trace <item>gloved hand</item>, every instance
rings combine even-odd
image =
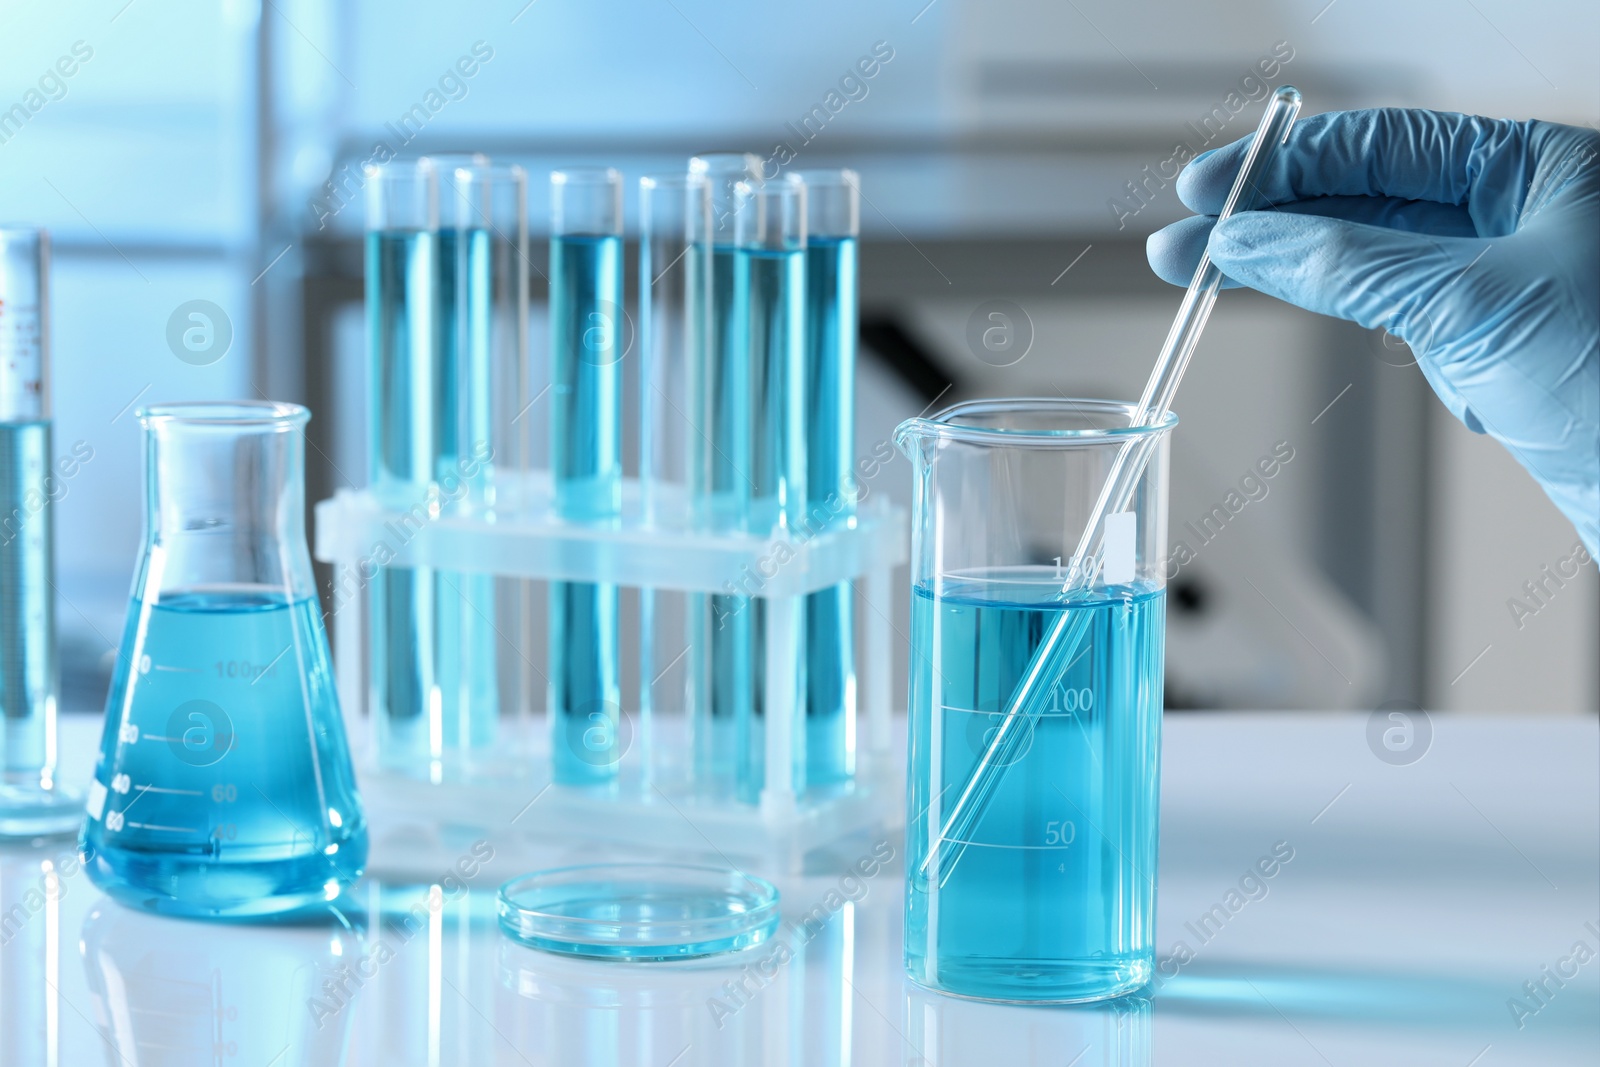
[[[1297,122],[1261,190],[1274,209],[1239,213],[1220,226],[1208,217],[1189,218],[1151,235],[1147,250],[1154,272],[1172,284],[1187,285],[1204,249],[1227,278],[1313,311],[1388,330],[1410,346],[1425,376],[1446,406],[1472,430],[1489,434],[1509,449],[1577,528],[1592,558],[1600,555],[1600,159],[1600,135],[1593,130],[1535,121],[1518,122],[1419,110],[1381,109],[1317,115]],[[1180,199],[1201,216],[1219,213],[1248,146],[1245,139],[1193,159],[1176,182]]]

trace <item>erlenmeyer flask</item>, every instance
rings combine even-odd
[[[367,856],[367,838],[334,685],[304,532],[303,428],[310,415],[302,406],[265,402],[163,404],[142,410],[146,492],[144,545],[108,702],[102,742],[80,845],[91,880],[118,901],[160,912],[195,917],[237,918],[278,914],[337,897],[360,876]]]

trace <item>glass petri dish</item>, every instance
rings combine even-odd
[[[779,923],[778,889],[765,880],[725,868],[692,865],[619,863],[575,866],[530,873],[503,884],[497,898],[500,928],[514,941],[547,952],[598,959],[648,961],[692,959],[741,950],[764,942]]]

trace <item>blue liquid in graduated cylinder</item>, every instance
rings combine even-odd
[[[53,553],[51,523],[53,508],[47,500],[42,508],[31,497],[41,499],[52,458],[50,421],[0,423],[0,708],[4,721],[4,736],[0,740],[4,763],[3,785],[38,791],[50,758],[47,713],[55,685]],[[6,797],[0,793],[0,816],[4,815]]]
[[[738,255],[747,262],[749,294],[749,402],[752,418],[750,462],[751,500],[746,527],[751,533],[768,534],[782,520],[793,531],[805,513],[804,389],[805,385],[804,314],[805,252],[799,249],[740,249]],[[754,804],[765,785],[765,740],[768,717],[766,631],[777,611],[793,611],[790,633],[802,634],[804,606],[754,598],[750,608],[750,711],[738,721],[736,786],[739,799]],[[804,709],[805,663],[802,657],[796,664],[795,690],[780,697]],[[797,758],[792,774],[796,790],[806,788],[805,765],[799,761],[799,744],[790,746]]]
[[[1144,584],[1106,588],[1075,610],[1093,613],[1081,650],[1051,693],[1050,710],[1036,721],[1030,743],[1005,771],[940,887],[922,865],[942,821],[1002,719],[1006,702],[1058,611],[1051,567],[1006,569],[979,580],[945,577],[937,599],[923,586],[913,596],[913,656],[908,793],[906,963],[909,976],[923,985],[957,994],[1003,1000],[1082,1000],[1127,993],[1152,977],[1165,592]]]
[[[740,529],[750,502],[751,428],[749,354],[749,278],[747,262],[732,245],[715,245],[711,254],[711,314],[707,363],[698,404],[703,413],[704,459],[696,468],[703,472],[703,522],[715,529]],[[695,600],[706,633],[704,653],[698,650],[695,677],[704,681],[695,734],[695,777],[701,788],[711,792],[732,791],[735,782],[740,731],[752,708],[752,600],[748,597],[715,594]]]
[[[858,323],[857,240],[850,237],[810,237],[806,249],[805,314],[806,364],[806,463],[807,531],[852,523],[854,516],[854,376]],[[806,784],[809,789],[850,780],[855,771],[856,686],[851,584],[845,583],[807,596],[805,607],[806,677],[805,682]]]
[[[122,903],[180,916],[230,918],[279,914],[333,899],[358,878],[367,858],[367,836],[345,739],[316,599],[289,600],[279,593],[229,590],[166,594],[153,606],[134,598],[108,702],[107,718],[80,845],[93,883]]]
[[[484,230],[427,232],[399,230],[368,233],[367,250],[369,336],[373,345],[372,483],[383,502],[418,516],[397,537],[452,504],[435,488],[440,479],[457,488],[456,502],[487,478],[490,359],[486,346],[462,347],[457,318],[465,296],[468,316],[486,316],[488,235]],[[370,586],[372,621],[372,675],[383,765],[410,773],[434,776],[444,750],[488,746],[494,741],[498,715],[493,578],[434,568],[382,568]],[[470,292],[457,292],[458,257],[464,258]]]
[[[564,519],[586,523],[615,521],[620,514],[621,468],[622,244],[617,236],[556,236],[550,243],[551,372],[553,404],[551,452],[557,511]],[[618,662],[618,590],[614,584],[552,583],[550,590],[549,676],[553,780],[570,786],[613,782],[619,769],[620,680]]]

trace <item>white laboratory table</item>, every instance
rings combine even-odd
[[[0,968],[0,1063],[7,1067],[112,1065],[623,1065],[767,1064],[947,1067],[1235,1064],[1446,1067],[1600,1063],[1600,732],[1594,719],[1435,716],[1424,756],[1408,765],[1382,761],[1369,745],[1366,715],[1169,715],[1166,725],[1158,921],[1159,955],[1168,974],[1148,998],[1092,1008],[1021,1008],[950,999],[911,986],[900,970],[901,869],[895,863],[864,883],[845,882],[844,870],[876,842],[854,841],[805,878],[778,879],[790,918],[822,904],[832,917],[790,962],[764,974],[753,956],[675,965],[619,965],[558,959],[506,942],[493,922],[494,885],[517,872],[485,862],[477,889],[442,901],[426,922],[400,925],[394,919],[430,897],[428,886],[366,884],[357,894],[368,910],[348,928],[192,924],[130,912],[106,900],[80,874],[63,880],[50,900],[47,869],[71,842],[48,842],[0,850],[4,913]],[[99,723],[74,717],[63,722],[64,777],[83,783]],[[1260,884],[1244,877],[1274,849],[1293,857]]]

